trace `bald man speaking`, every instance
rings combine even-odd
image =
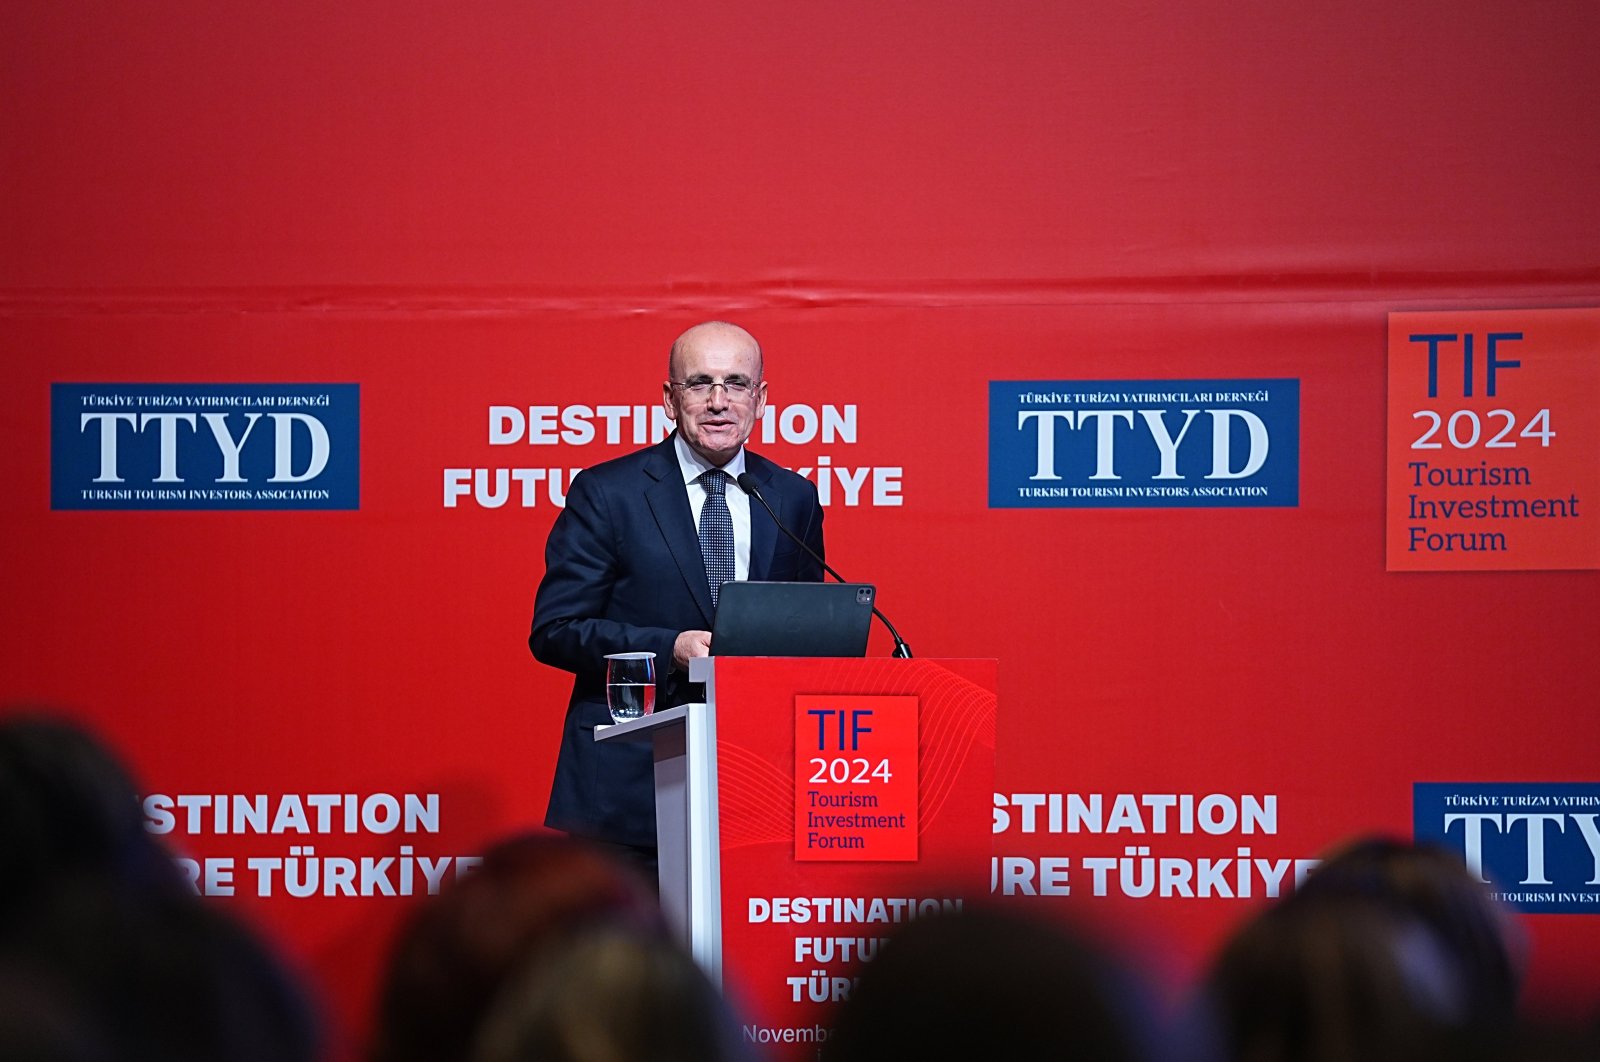
[[[684,332],[672,345],[661,399],[675,431],[661,443],[585,470],[575,477],[546,544],[546,571],[537,591],[529,645],[536,660],[575,674],[546,821],[547,826],[619,847],[653,866],[656,846],[652,757],[648,745],[593,741],[594,727],[611,722],[606,700],[606,654],[652,650],[658,666],[657,709],[701,699],[702,689],[687,682],[687,660],[709,654],[717,588],[724,579],[821,581],[822,568],[776,528],[736,484],[741,473],[750,472],[781,521],[821,556],[823,552],[822,512],[814,484],[744,448],[766,405],[767,392],[761,347],[750,333],[728,322],[706,322]]]

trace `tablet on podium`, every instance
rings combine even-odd
[[[865,655],[876,589],[870,584],[844,583],[735,581],[722,584],[712,629],[712,654],[719,656],[860,657]]]

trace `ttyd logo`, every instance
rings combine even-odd
[[[1414,833],[1418,841],[1430,841],[1459,852],[1473,874],[1490,883],[1498,898],[1528,913],[1600,913],[1600,783],[1522,783],[1518,784],[1415,783],[1413,797]]]
[[[359,507],[359,390],[357,384],[57,384],[52,386],[52,509],[355,509]]]
[[[990,462],[989,501],[991,507],[1297,506],[1298,502],[1299,398],[1297,379],[1202,381],[991,381],[989,444]]]

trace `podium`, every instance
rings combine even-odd
[[[690,661],[689,678],[705,685],[706,702],[679,706],[621,724],[595,727],[595,740],[649,743],[654,757],[660,890],[664,912],[677,937],[717,985],[727,976],[762,1020],[792,1029],[823,1021],[823,1002],[801,997],[798,981],[848,983],[847,969],[802,952],[824,932],[876,940],[902,918],[988,894],[998,665],[992,660],[710,657]]]
[[[720,838],[718,818],[715,696],[716,676],[715,657],[690,660],[689,681],[706,684],[708,702],[686,704],[613,726],[596,726],[595,741],[650,742],[654,764],[659,884],[663,911],[677,937],[715,984],[721,985]]]

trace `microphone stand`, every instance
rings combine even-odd
[[[798,545],[830,575],[841,584],[849,582],[829,565],[820,555],[779,520],[775,512],[764,497],[754,478],[748,471],[738,476],[737,483],[746,494],[755,499],[768,514],[777,528]],[[873,614],[887,629],[896,645],[891,655],[896,658],[909,659],[913,656],[911,649],[900,636],[888,619],[874,604],[871,608]]]

